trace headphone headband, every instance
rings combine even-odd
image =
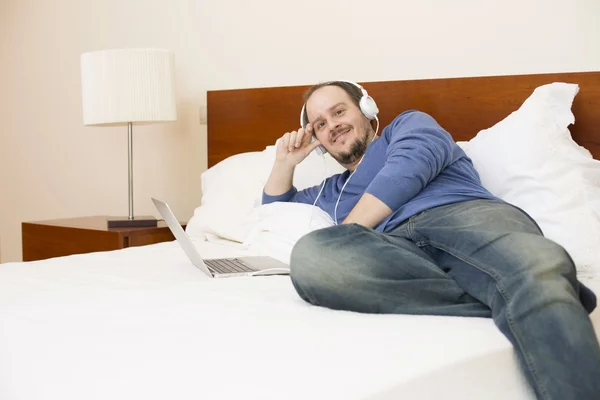
[[[355,82],[346,80],[339,80],[339,82],[343,82],[351,84],[358,88],[361,92],[363,96],[368,96],[368,94],[366,90],[359,84]]]

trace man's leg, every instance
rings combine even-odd
[[[490,309],[461,289],[456,282],[435,265],[431,257],[413,243],[402,237],[394,237],[371,230],[358,225],[340,225],[312,232],[299,240],[293,250],[291,258],[291,279],[298,293],[305,301],[328,308],[370,313],[388,313],[450,315],[480,317],[491,317]]]
[[[554,242],[543,237],[536,224],[525,214],[513,206],[497,201],[478,200],[434,208],[416,216],[409,221],[409,230],[412,239],[424,249],[428,249],[438,264],[470,294],[491,308],[494,321],[515,347],[528,378],[539,398],[546,399],[569,400],[600,399],[600,347],[587,312],[582,305],[582,300],[592,309],[595,303],[595,296],[577,282],[574,264],[565,250]],[[587,299],[582,299],[581,295],[587,295]]]

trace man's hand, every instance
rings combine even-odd
[[[320,143],[318,139],[311,143],[312,137],[313,129],[311,124],[307,124],[306,130],[301,127],[298,131],[286,132],[279,140],[276,147],[276,163],[281,163],[288,167],[294,167],[304,160]]]
[[[296,165],[303,161],[320,143],[318,140],[311,142],[312,136],[312,125],[308,123],[306,130],[301,128],[297,131],[285,133],[279,140],[276,147],[276,160],[264,189],[266,194],[273,196],[284,194],[292,188],[293,176]]]

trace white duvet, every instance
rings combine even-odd
[[[388,315],[366,315],[311,306],[297,296],[287,276],[247,278],[210,279],[192,265],[176,242],[116,251],[67,257],[37,262],[0,264],[0,400],[75,399],[394,399],[533,399],[532,395],[518,369],[513,349],[489,319]],[[207,258],[264,253],[264,248],[243,249],[196,240],[199,250]],[[592,287],[600,294],[600,282],[592,282]],[[594,314],[597,330],[600,323],[599,313]],[[285,259],[285,250],[277,257]]]

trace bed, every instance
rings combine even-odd
[[[0,264],[0,398],[4,400],[64,399],[399,399],[498,399],[523,400],[535,398],[519,370],[513,349],[489,319],[448,317],[358,314],[315,307],[300,300],[286,275],[255,278],[210,279],[192,266],[176,241],[109,252],[77,255],[27,263]],[[600,72],[571,73],[364,83],[379,105],[382,127],[404,109],[418,109],[434,116],[472,156],[485,182],[504,195],[529,206],[552,235],[573,249],[580,279],[600,296],[600,269],[596,238],[600,231],[600,177]],[[208,91],[208,170],[200,177],[204,196],[186,230],[205,258],[266,254],[287,262],[292,245],[303,233],[329,224],[326,216],[304,205],[260,207],[256,202],[273,158],[272,144],[284,132],[297,126],[303,86]],[[521,110],[538,88],[558,82],[570,83],[556,88],[573,94],[573,98],[559,100],[572,108],[575,124],[554,107],[549,114],[565,116],[557,122],[517,118],[516,109]],[[313,156],[300,166],[294,183],[301,187],[314,184],[337,168],[329,161]],[[531,163],[537,150],[550,152],[537,176]],[[590,242],[572,243],[574,229],[588,229]],[[590,316],[600,337],[600,310]],[[558,136],[528,137],[534,131],[550,131]],[[548,103],[546,96],[535,111],[537,116]],[[516,122],[534,124],[519,132]],[[503,164],[499,175],[495,157]],[[503,150],[514,158],[499,157]],[[569,194],[560,188],[569,185]]]

